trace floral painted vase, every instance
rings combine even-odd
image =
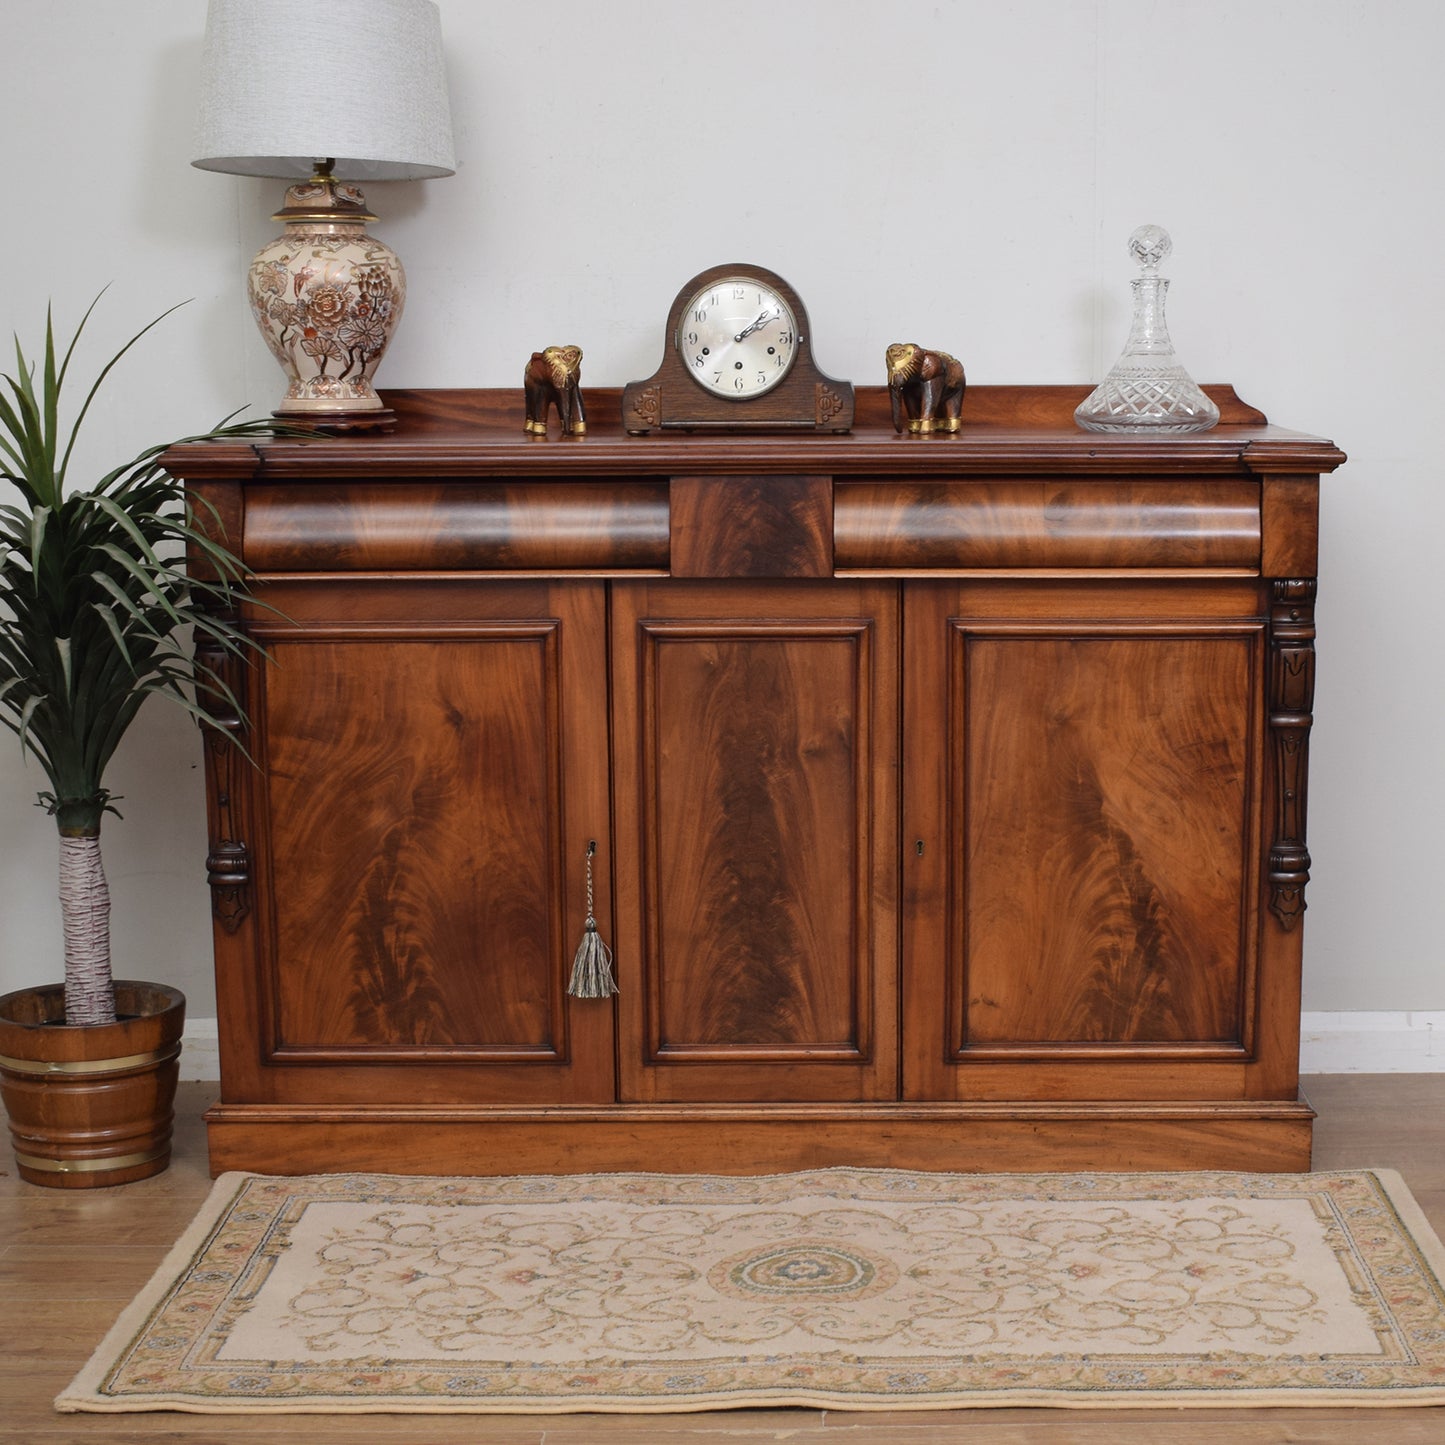
[[[285,207],[272,218],[285,223],[285,233],[261,249],[251,264],[248,280],[251,306],[262,336],[290,379],[286,395],[274,414],[323,424],[329,420],[344,421],[353,414],[386,413],[371,381],[403,311],[406,278],[399,259],[389,247],[367,234],[365,224],[374,221],[359,187],[320,174],[287,190]]]

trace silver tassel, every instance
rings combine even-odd
[[[586,858],[587,908],[584,926],[584,935],[575,954],[568,995],[581,998],[604,998],[618,993],[611,969],[613,954],[598,934],[594,913],[592,858],[597,848],[594,841],[589,843]]]

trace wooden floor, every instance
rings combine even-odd
[[[0,1177],[0,1441],[47,1445],[63,1442],[282,1442],[413,1445],[457,1441],[499,1445],[652,1445],[746,1445],[772,1441],[802,1445],[1156,1445],[1172,1442],[1335,1442],[1344,1445],[1440,1445],[1445,1441],[1445,1410],[1195,1410],[1081,1411],[1021,1409],[943,1412],[729,1411],[690,1415],[428,1416],[190,1415],[172,1412],[110,1416],[60,1416],[50,1405],[189,1221],[209,1187],[201,1113],[212,1098],[213,1085],[182,1085],[176,1161],[162,1177],[116,1190],[64,1191],[32,1187],[17,1180],[7,1154]],[[1305,1090],[1319,1112],[1314,1167],[1392,1167],[1401,1172],[1438,1233],[1445,1237],[1445,1072],[1431,1075],[1313,1076]]]

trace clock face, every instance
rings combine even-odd
[[[799,339],[796,318],[786,301],[767,283],[745,276],[730,276],[713,282],[694,293],[682,310],[675,342],[679,356],[692,379],[710,394],[740,401],[756,398],[778,385],[788,374],[798,354]]]

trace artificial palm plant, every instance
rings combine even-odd
[[[0,507],[0,717],[44,770],[50,786],[38,796],[59,828],[66,1024],[108,1024],[116,1020],[109,937],[109,901],[99,844],[102,815],[116,810],[105,780],[106,768],[139,709],[152,694],[166,697],[208,722],[207,698],[233,701],[223,681],[188,652],[183,629],[192,629],[229,653],[240,654],[252,644],[217,612],[231,612],[244,585],[240,563],[187,514],[182,483],[165,473],[157,460],[171,443],[154,446],[114,468],[85,490],[71,490],[68,475],[78,434],[97,392],[115,365],[164,315],[137,332],[99,371],[72,421],[61,417],[62,396],[77,344],[96,303],[92,303],[60,357],[48,314],[42,358],[34,365],[16,337],[16,370],[0,386],[0,463],[19,500]],[[229,418],[203,437],[251,435],[272,429],[266,422],[231,423]],[[187,547],[208,559],[207,578],[186,574]]]

